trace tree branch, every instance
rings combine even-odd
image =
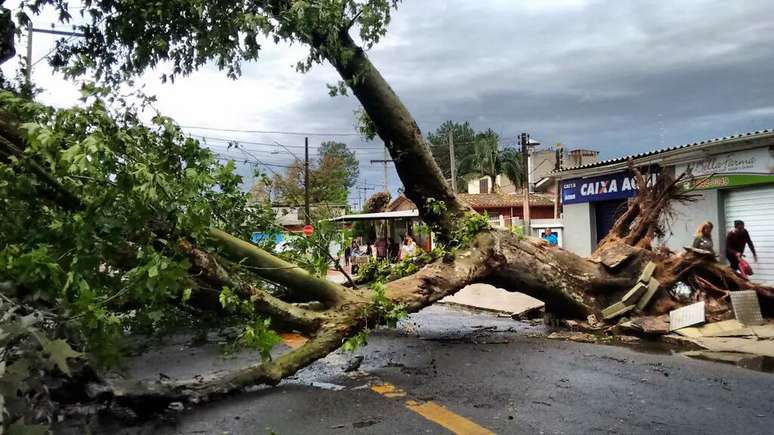
[[[211,229],[209,234],[212,240],[236,262],[244,262],[253,267],[255,274],[275,283],[303,292],[331,306],[339,305],[350,300],[345,288],[330,281],[316,277],[300,267],[285,261],[247,242],[241,240],[229,234],[217,229]]]

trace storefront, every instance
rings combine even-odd
[[[562,187],[563,221],[565,228],[565,247],[585,257],[592,252],[598,242],[609,230],[619,213],[625,210],[627,200],[635,195],[638,189],[627,169],[630,160],[636,167],[648,169],[650,181],[662,174],[677,176],[685,175],[684,187],[695,195],[694,202],[672,205],[672,219],[668,222],[667,233],[658,243],[678,252],[691,245],[696,229],[707,220],[715,225],[713,236],[717,253],[722,254],[725,250],[725,235],[732,229],[734,220],[744,221],[758,252],[759,262],[751,264],[755,270],[754,280],[774,285],[774,210],[774,131],[763,131],[683,145],[605,161],[579,167],[565,169],[556,173]],[[719,255],[720,260],[725,262],[724,255]]]
[[[681,207],[683,215],[694,216],[693,221],[709,220],[717,223],[720,229],[716,243],[719,247],[721,254],[725,249],[725,234],[732,230],[734,221],[739,220],[744,221],[758,253],[759,261],[753,264],[756,281],[774,284],[774,193],[774,146],[770,145],[712,155],[686,164],[676,165],[675,170],[676,174],[685,174],[688,179],[687,186],[700,194],[702,199],[695,204]],[[681,241],[686,241],[686,237],[680,237]]]
[[[573,218],[563,219],[565,228],[565,247],[583,255],[589,255],[600,241],[610,230],[620,215],[626,210],[628,199],[636,195],[638,187],[636,178],[629,170],[600,175],[566,179],[561,182],[561,189],[564,214]],[[646,177],[646,182],[652,182],[657,178],[660,171],[658,166],[650,166],[641,168]]]

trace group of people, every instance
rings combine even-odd
[[[725,254],[731,268],[736,272],[745,278],[752,273],[752,269],[744,259],[744,251],[748,245],[755,261],[757,262],[757,254],[753,243],[743,221],[738,220],[734,222],[734,228],[726,235]],[[699,226],[694,239],[692,247],[703,251],[707,251],[715,256],[714,244],[712,237],[712,232],[714,225],[708,221]]]
[[[378,260],[387,260],[391,262],[399,261],[417,255],[419,248],[411,235],[407,233],[400,244],[393,239],[384,237],[377,240],[373,243],[369,241],[362,246],[355,240],[344,251],[345,265],[352,269],[354,263],[353,258],[358,257],[374,258]]]

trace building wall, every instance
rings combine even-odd
[[[579,204],[569,204],[564,206],[564,212],[562,218],[564,229],[564,248],[581,256],[590,256],[595,246],[596,229],[596,223],[594,217],[593,203],[581,203]]]
[[[683,248],[692,244],[696,229],[704,222],[709,221],[713,223],[714,227],[712,235],[717,253],[720,246],[722,226],[721,215],[720,192],[716,190],[708,190],[693,193],[699,195],[695,202],[683,204],[676,203],[671,207],[674,213],[669,233],[662,242],[670,249],[676,252],[681,252]]]

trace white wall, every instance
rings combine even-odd
[[[715,246],[715,251],[719,252],[723,224],[720,220],[719,190],[706,190],[692,193],[698,195],[697,201],[683,204],[676,203],[672,205],[673,215],[670,231],[662,241],[673,251],[680,252],[687,246],[691,246],[696,230],[702,223],[709,221],[713,223],[714,227],[712,235]]]
[[[562,220],[564,227],[563,236],[564,248],[584,257],[590,256],[595,245],[595,221],[593,217],[593,208],[590,203],[581,203],[564,205]]]

